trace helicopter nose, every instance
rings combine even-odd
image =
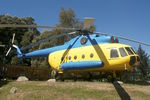
[[[135,56],[131,56],[130,59],[129,63],[131,66],[135,64],[136,62],[136,57]]]

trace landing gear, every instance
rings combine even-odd
[[[108,82],[112,82],[113,80],[113,79],[112,75],[108,75],[107,78]]]
[[[64,81],[63,75],[64,77],[63,73],[59,73],[58,70],[54,69],[52,69],[51,74],[51,79],[54,79],[58,81],[58,80],[63,81]]]
[[[116,81],[116,72],[114,70],[113,73],[112,82]]]
[[[58,75],[58,71],[56,69],[52,69],[51,73],[51,77],[52,79],[56,79],[56,78]]]
[[[108,81],[110,82],[114,82],[116,79],[116,72],[114,70],[113,73],[108,75],[107,78]]]
[[[117,72],[113,71],[113,80],[111,81],[115,81],[116,79],[116,73]]]

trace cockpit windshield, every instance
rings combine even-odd
[[[134,54],[132,50],[130,49],[132,48],[126,47],[125,48],[129,55],[133,55]]]
[[[131,50],[136,54],[135,50],[131,47]]]

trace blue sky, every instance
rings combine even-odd
[[[67,8],[71,8],[73,9],[75,13],[77,18],[82,19],[84,19],[84,17],[92,17],[96,18],[96,22],[95,23],[98,32],[104,32],[116,35],[121,35],[130,38],[134,39],[148,43],[150,43],[150,0],[1,0],[0,3],[0,14],[8,14],[14,16],[22,17],[31,16],[35,19],[35,22],[39,25],[55,25],[60,22],[59,21],[59,17],[58,17],[60,10],[62,7]],[[132,43],[125,41],[119,41],[128,44],[134,47],[134,48],[138,48],[138,44]],[[150,54],[150,47],[142,46],[146,52]]]

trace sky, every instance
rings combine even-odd
[[[92,17],[96,19],[95,23],[94,24],[96,27],[96,31],[101,32],[107,33],[120,36],[120,35],[129,38],[141,41],[150,44],[150,0],[1,0],[0,3],[0,15],[3,14],[8,14],[12,16],[24,17],[31,16],[35,19],[35,22],[39,25],[48,25],[53,26],[59,23],[59,13],[62,7],[66,8],[64,9],[72,8],[72,9],[75,13],[76,17],[82,20],[86,17]],[[139,45],[140,44],[133,43],[126,41],[120,40],[121,43],[125,43],[130,45],[134,47],[133,48],[137,49]],[[150,47],[144,46],[142,46],[145,51],[149,54],[150,54]]]

